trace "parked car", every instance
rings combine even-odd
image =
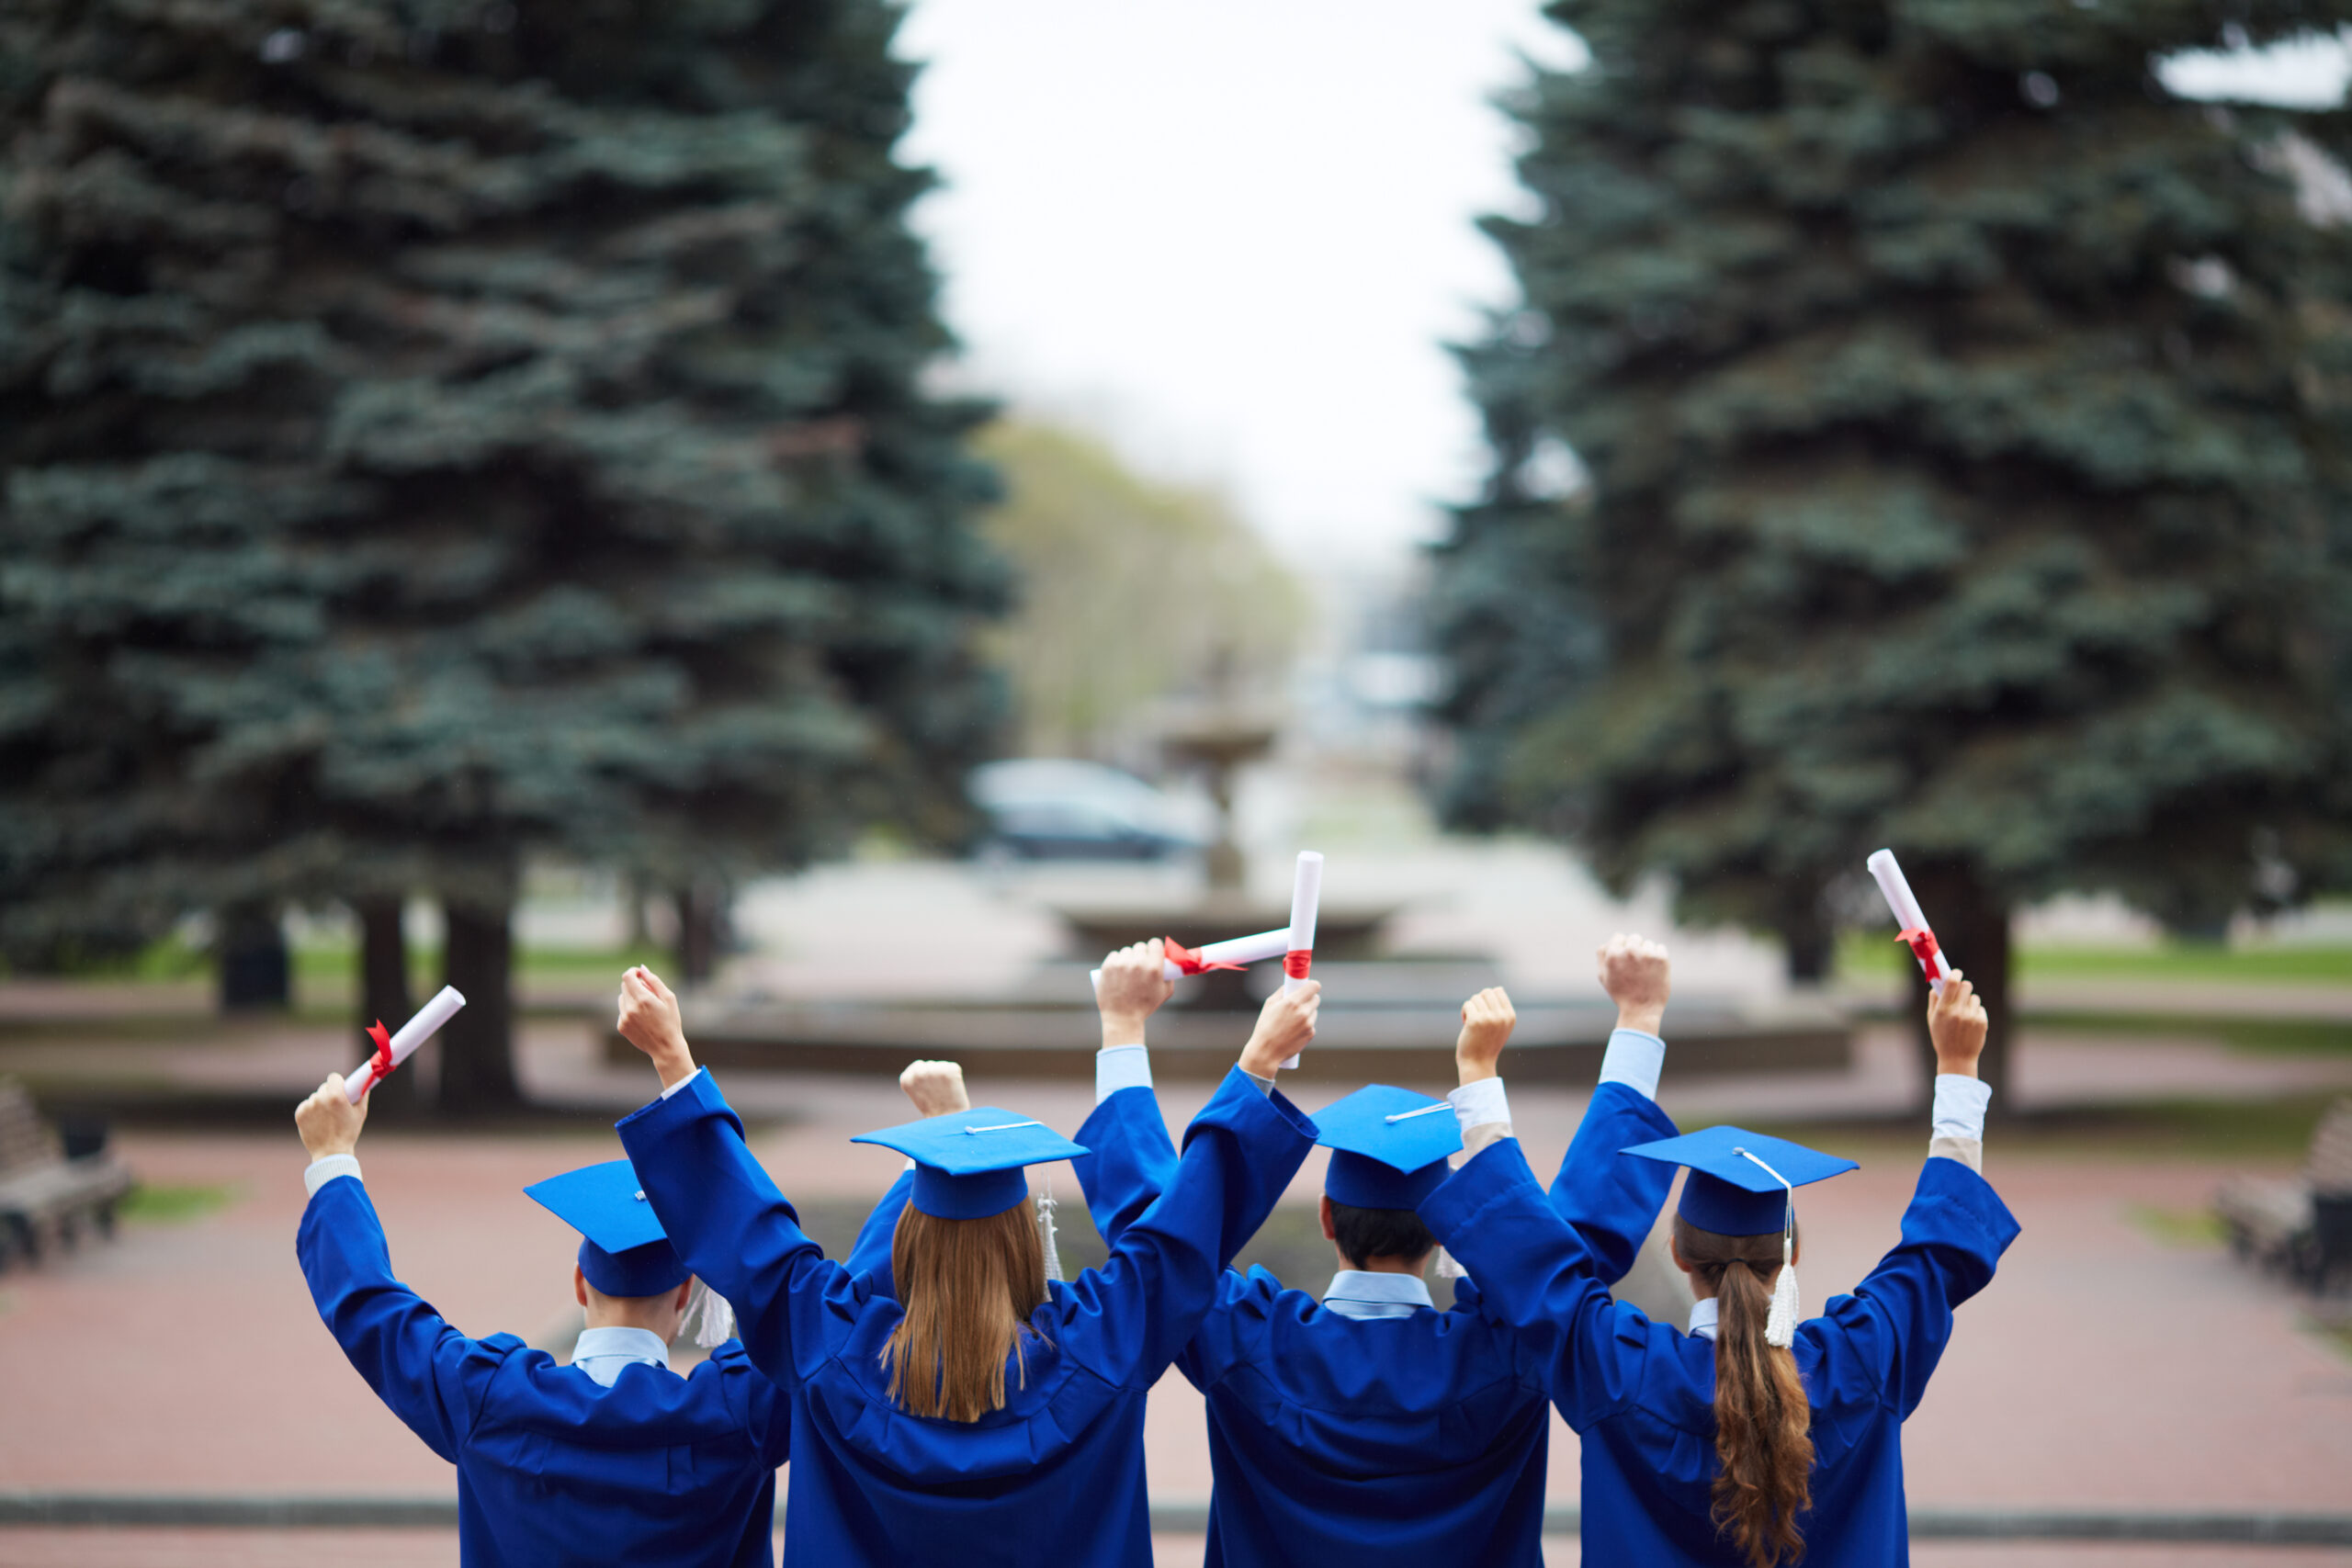
[[[1023,759],[989,763],[974,771],[967,784],[967,795],[988,818],[989,829],[980,845],[980,854],[1032,860],[1103,860],[1159,861],[1199,851],[1206,841],[1187,806],[1133,775],[1102,764],[1074,760]]]

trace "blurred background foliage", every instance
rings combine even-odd
[[[1219,492],[1152,479],[1133,473],[1099,437],[1047,423],[1008,420],[985,431],[977,449],[1001,474],[1006,497],[986,518],[986,535],[1016,570],[1021,586],[1015,613],[986,634],[984,645],[1010,676],[1018,716],[1019,750],[1033,756],[1083,756],[1102,753],[1133,731],[1139,711],[1162,699],[1189,694],[1212,675],[1243,691],[1280,691],[1309,608],[1304,587]]]
[[[2155,73],[2159,57],[2191,47],[2268,42],[2352,17],[2347,5],[2041,0],[1558,0],[1547,12],[1590,44],[1590,69],[1536,73],[1507,106],[1528,139],[1518,167],[1532,213],[1490,220],[1523,293],[1463,355],[1494,455],[1488,480],[1442,547],[1439,614],[1454,678],[1444,709],[1461,741],[1444,807],[1457,824],[1527,824],[1573,839],[1614,891],[1663,873],[1688,919],[1733,919],[1781,934],[1799,978],[1825,973],[1837,929],[1876,897],[1850,880],[1870,850],[1897,843],[1929,918],[1994,1006],[1988,1077],[2003,1072],[2010,910],[2064,888],[2115,893],[2190,934],[2352,879],[2352,224],[2346,114],[2222,107],[2174,98]]]

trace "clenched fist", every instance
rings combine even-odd
[[[1598,950],[1599,980],[1619,1009],[1617,1026],[1657,1035],[1670,990],[1670,964],[1665,945],[1641,936],[1620,932]]]
[[[1974,1077],[1990,1024],[1984,1003],[1959,970],[1952,970],[1940,989],[1930,993],[1928,1012],[1928,1031],[1938,1061],[1938,1073]]]
[[[899,1083],[920,1114],[926,1118],[971,1109],[960,1066],[956,1062],[919,1060],[910,1065],[902,1073]]]
[[[665,1089],[692,1075],[695,1069],[684,1033],[678,1000],[669,987],[650,970],[639,964],[625,971],[617,1005],[616,1031],[653,1061]]]
[[[1103,962],[1097,998],[1104,1046],[1142,1043],[1146,1020],[1172,995],[1174,986],[1164,974],[1163,941],[1156,939],[1114,951]]]
[[[312,1161],[333,1155],[354,1154],[356,1141],[366,1120],[368,1096],[356,1105],[349,1100],[344,1075],[332,1073],[322,1084],[298,1106],[294,1114],[299,1134]]]
[[[1462,1026],[1456,1043],[1456,1061],[1460,1084],[1498,1077],[1498,1061],[1514,1029],[1517,1016],[1505,989],[1499,987],[1484,989],[1462,1004]]]

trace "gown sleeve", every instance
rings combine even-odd
[[[1618,1151],[1633,1145],[1676,1136],[1679,1129],[1655,1100],[1622,1082],[1599,1084],[1565,1156],[1549,1195],[1555,1209],[1582,1236],[1601,1282],[1613,1285],[1627,1275],[1664,1205],[1677,1168],[1656,1160],[1623,1157]]]
[[[1216,1299],[1230,1258],[1263,1224],[1317,1135],[1314,1124],[1278,1093],[1269,1096],[1235,1068],[1185,1133],[1183,1150],[1162,1198],[1124,1227],[1102,1269],[1085,1270],[1059,1296],[1058,1328],[1068,1350],[1119,1386],[1148,1386],[1179,1356]]]
[[[442,1459],[454,1464],[472,1427],[484,1389],[504,1357],[461,1334],[393,1274],[381,1223],[360,1179],[340,1177],[323,1184],[309,1201],[297,1232],[298,1258],[320,1314],[357,1371],[388,1407]]]
[[[1153,1089],[1134,1086],[1116,1091],[1096,1105],[1075,1139],[1091,1152],[1071,1161],[1094,1224],[1107,1247],[1115,1246],[1122,1235],[1174,1182],[1179,1161]]]
[[[1419,1212],[1434,1235],[1476,1279],[1484,1309],[1513,1326],[1544,1371],[1545,1389],[1572,1429],[1581,1432],[1622,1408],[1634,1397],[1656,1326],[1635,1308],[1612,1303],[1585,1238],[1559,1213],[1530,1170],[1517,1139],[1505,1138],[1480,1151],[1421,1202]]]
[[[842,1266],[854,1280],[861,1275],[870,1277],[872,1294],[895,1299],[893,1252],[895,1232],[901,1213],[910,1200],[914,1179],[912,1170],[903,1170],[865,1222]]]
[[[1833,1396],[1874,1397],[1906,1418],[1917,1405],[1951,1334],[1955,1308],[1988,1284],[2004,1252],[2021,1229],[1987,1181],[1959,1160],[1931,1156],[1926,1163],[1902,1224],[1901,1238],[1851,1294],[1832,1300],[1824,1317],[1804,1323],[1798,1332],[1821,1337],[1821,1374]]]
[[[706,1069],[674,1094],[654,1101],[617,1123],[618,1134],[654,1212],[686,1267],[726,1298],[736,1312],[741,1337],[754,1366],[785,1389],[794,1389],[830,1355],[834,1340],[851,1323],[831,1298],[847,1298],[850,1275],[799,1228],[795,1212],[745,1145],[741,1125]]]

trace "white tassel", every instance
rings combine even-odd
[[[1786,1348],[1792,1345],[1795,1329],[1801,1315],[1799,1286],[1792,1260],[1791,1237],[1784,1233],[1783,1260],[1772,1294],[1766,1328],[1767,1343],[1774,1347]]]
[[[730,1303],[697,1278],[682,1325],[696,1345],[708,1350],[735,1337],[735,1317]]]
[[[1065,1278],[1057,1250],[1054,1213],[1057,1201],[1051,1196],[1051,1182],[1049,1173],[1045,1179],[1044,1189],[1035,1200],[1038,1224],[1043,1244],[1046,1276],[1049,1281],[1063,1281]]]
[[[1799,1289],[1793,1265],[1793,1185],[1759,1157],[1746,1149],[1735,1147],[1734,1152],[1752,1162],[1784,1187],[1785,1201],[1782,1263],[1775,1283],[1766,1325],[1767,1344],[1778,1348],[1791,1348],[1801,1314]]]

